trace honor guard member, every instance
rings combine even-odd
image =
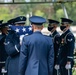
[[[0,75],[4,75],[1,73],[6,73],[5,68],[5,62],[7,58],[7,54],[5,50],[4,43],[5,38],[6,38],[8,28],[7,25],[9,24],[5,23],[2,23],[2,21],[0,21],[2,24],[0,24],[0,32],[1,30],[0,37]]]
[[[20,53],[19,55],[20,51],[20,45],[21,47],[20,43],[19,36],[16,32],[11,30],[7,36],[5,42],[5,49],[8,55],[8,59],[7,63],[8,61],[7,67],[7,71],[8,75],[18,75],[18,71],[19,61],[19,57]],[[20,26],[22,23],[22,25],[25,24],[26,18],[27,17],[22,16],[18,16],[20,17],[16,17],[14,20],[14,24],[17,26]]]
[[[73,59],[74,48],[75,42],[75,38],[73,34],[70,30],[70,25],[73,21],[70,19],[65,18],[61,18],[61,22],[62,20],[60,28],[63,32],[60,38],[60,47],[58,55],[59,58],[58,63],[59,61],[61,75],[72,75],[72,68],[74,64]]]
[[[60,35],[57,30],[57,26],[59,25],[59,22],[55,20],[51,19],[48,19],[49,24],[48,25],[48,30],[52,33],[48,36],[52,37],[54,46],[54,70],[53,75],[57,75],[57,70],[55,68],[56,61],[57,59],[57,55],[59,48],[60,39]]]
[[[24,26],[25,25],[26,17],[24,16],[20,16],[15,19],[15,23],[14,23],[17,27],[17,25],[20,26]]]
[[[16,25],[14,24],[15,20],[14,18],[9,20],[6,22],[10,25]]]
[[[30,20],[33,30],[33,34],[29,35],[30,36],[25,36],[23,39],[23,40],[20,53],[19,69],[19,75],[52,75],[53,71],[54,56],[54,52],[52,40],[51,38],[42,34],[41,31],[43,28],[43,23],[47,22],[46,21],[45,18],[38,16],[33,16],[28,19]]]

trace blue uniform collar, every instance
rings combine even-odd
[[[68,28],[68,30],[60,36],[65,37],[67,33],[71,32]]]
[[[67,31],[71,31],[69,29],[67,30],[66,31],[62,33],[63,34],[67,33]]]
[[[52,35],[53,36],[54,36],[59,33],[55,30]]]
[[[42,35],[41,31],[36,31],[33,33],[41,33]]]
[[[71,30],[68,29],[67,31],[62,34],[65,34],[67,33]]]

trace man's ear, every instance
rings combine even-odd
[[[34,29],[34,25],[32,25],[32,29]]]
[[[44,27],[43,24],[41,29],[45,28]]]

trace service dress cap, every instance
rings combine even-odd
[[[40,16],[33,16],[29,18],[29,20],[32,24],[41,25],[46,22],[46,19]]]
[[[6,23],[4,23],[0,24],[0,28],[5,27],[9,26],[8,25],[7,21]]]
[[[52,19],[48,19],[49,24],[54,24],[52,23],[59,24],[59,21],[54,20]]]
[[[0,20],[0,24],[2,24],[3,20]]]
[[[8,20],[7,23],[11,25],[14,25],[15,20],[13,19],[15,18]]]
[[[61,18],[61,23],[62,23],[66,22],[71,24],[73,21],[71,19],[65,18]]]
[[[19,16],[15,18],[15,24],[25,24],[26,18],[25,16]]]

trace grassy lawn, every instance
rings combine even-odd
[[[76,75],[76,69],[73,73],[73,75]]]
[[[72,70],[73,74],[74,75],[76,75],[76,62],[75,65]]]

